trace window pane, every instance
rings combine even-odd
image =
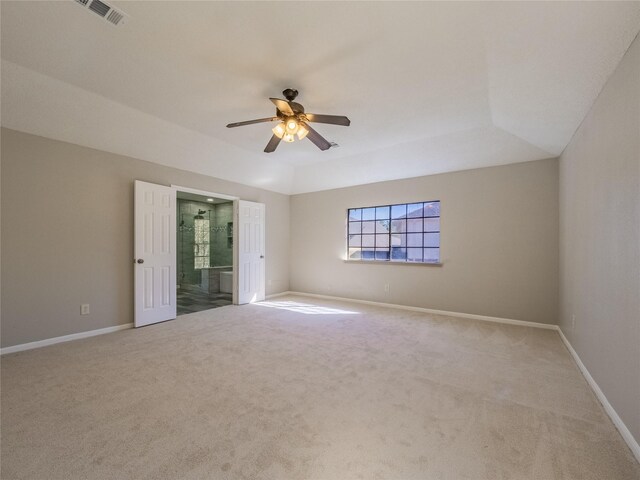
[[[411,233],[407,234],[407,246],[412,247],[422,247],[422,233]]]
[[[424,216],[440,216],[440,203],[441,202],[438,201],[434,202],[428,202],[424,204]]]
[[[361,233],[361,226],[362,226],[361,222],[349,222],[349,233],[352,234],[357,234]]]
[[[394,247],[405,247],[406,245],[406,234],[391,234],[391,246]]]
[[[367,209],[362,209],[362,220],[375,220],[375,208],[365,208]]]
[[[393,205],[391,208],[391,218],[394,219],[401,219],[406,217],[406,204],[402,204],[404,205]]]
[[[407,261],[412,262],[422,262],[422,248],[408,248],[407,251]]]
[[[376,224],[376,233],[388,233],[389,229],[389,220],[379,220],[375,222]]]
[[[361,245],[361,240],[362,236],[360,235],[349,235],[349,247],[360,247]]]
[[[362,235],[362,247],[374,247],[374,235]]]
[[[194,269],[210,268],[210,258],[208,257],[201,256],[197,256],[195,257],[194,258]]]
[[[375,254],[375,259],[378,260],[389,260],[389,250],[387,249],[376,249]]]
[[[375,236],[376,238],[376,247],[384,247],[388,248],[389,246],[389,235],[387,234],[383,234],[381,235],[379,234]]]
[[[364,250],[364,248],[361,252],[361,259],[364,260],[374,260],[375,258],[375,253],[373,249],[368,250]]]
[[[391,231],[399,233],[407,231],[406,230],[406,220],[392,220],[391,223]]]
[[[406,248],[402,248],[392,247],[391,252],[391,259],[393,260],[402,261],[406,260],[407,256],[407,252]]]
[[[348,217],[350,221],[353,220],[361,220],[362,214],[362,210],[360,209],[349,209]]]
[[[210,235],[209,220],[199,219],[194,219],[194,242],[198,244],[204,243],[208,243],[210,240]]]
[[[439,247],[440,234],[438,233],[425,233],[424,236],[423,246],[426,247]]]
[[[375,222],[373,221],[366,221],[361,223],[362,227],[362,233],[374,233],[375,231]]]
[[[407,220],[407,232],[422,232],[423,230],[423,219],[421,218],[411,218]]]
[[[407,216],[410,218],[422,217],[423,215],[423,204],[421,203],[418,203],[414,204],[408,204],[407,207],[408,212]]]
[[[425,248],[424,251],[424,262],[434,263],[438,263],[439,261],[439,248]]]
[[[348,258],[351,260],[357,260],[361,259],[361,250],[358,248],[349,248],[349,254]]]
[[[440,230],[440,219],[438,218],[425,218],[424,221],[424,231],[427,232],[439,232]]]
[[[377,207],[376,210],[376,219],[379,220],[388,220],[389,218],[390,207],[389,206],[385,206],[383,207]]]

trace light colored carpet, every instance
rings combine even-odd
[[[282,297],[263,304],[224,308],[188,315],[171,322],[9,355],[2,358],[1,474],[3,479],[545,479],[638,480],[640,468],[576,367],[555,331],[513,326],[298,297]]]

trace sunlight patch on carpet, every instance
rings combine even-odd
[[[255,303],[254,305],[285,310],[312,315],[325,315],[348,314],[359,314],[359,312],[339,309],[292,301],[265,301],[263,302]]]

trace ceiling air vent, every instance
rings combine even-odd
[[[73,0],[84,7],[88,7],[88,10],[98,15],[111,24],[116,26],[123,25],[129,17],[123,12],[100,0]]]
[[[106,17],[106,20],[114,24],[114,25],[118,25],[123,19],[124,18],[124,14],[114,9],[111,9],[111,10]]]
[[[93,0],[89,7],[90,10],[96,13],[102,17],[105,17],[108,12],[109,12],[110,8],[109,6],[99,0]]]

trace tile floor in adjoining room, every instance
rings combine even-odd
[[[180,315],[202,311],[232,304],[232,293],[213,293],[205,292],[196,285],[183,285],[177,291],[177,314]]]

